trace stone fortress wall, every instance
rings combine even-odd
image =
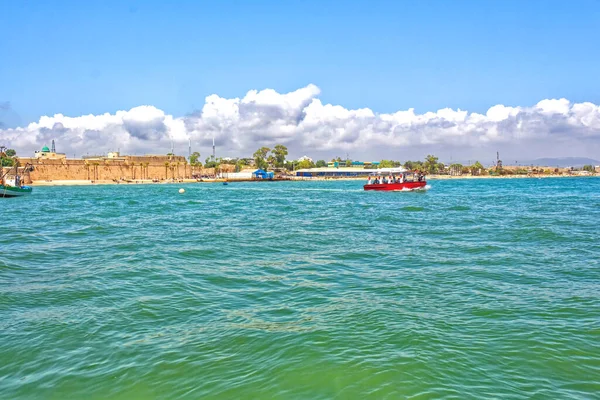
[[[130,180],[155,179],[159,180],[182,179],[190,179],[193,175],[214,174],[214,169],[202,169],[202,167],[191,167],[183,156],[155,155],[147,155],[145,156],[126,156],[110,158],[105,157],[99,158],[77,159],[51,159],[19,157],[20,166],[30,163],[34,168],[29,174],[28,181],[77,180]]]

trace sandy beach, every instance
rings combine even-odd
[[[86,180],[55,180],[33,181],[30,186],[78,186],[101,185],[155,185],[164,184],[187,183],[200,183],[195,179],[184,179],[176,181],[168,181],[154,182],[150,180],[120,181],[116,182],[112,180],[98,180],[94,181]]]

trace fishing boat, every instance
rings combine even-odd
[[[402,191],[425,190],[427,183],[425,179],[425,175],[417,171],[409,171],[404,168],[382,168],[370,174],[368,182],[363,186],[364,190],[387,191]]]
[[[5,174],[2,170],[0,185],[0,198],[19,197],[25,196],[31,194],[33,187],[24,185],[23,177],[19,173],[17,164],[14,168],[10,168]],[[23,171],[30,171],[33,167],[28,163],[23,169]]]

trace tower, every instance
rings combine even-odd
[[[212,160],[214,161],[216,160],[215,147],[215,140],[213,135],[213,142],[212,151],[213,149]]]
[[[188,160],[191,160],[191,139],[189,139],[188,148]]]
[[[56,141],[52,140],[51,148],[51,152],[54,153],[56,153],[55,142]]]

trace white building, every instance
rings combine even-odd
[[[301,157],[296,160],[297,162],[308,161],[312,163],[313,161],[313,159],[307,156],[303,156]]]

